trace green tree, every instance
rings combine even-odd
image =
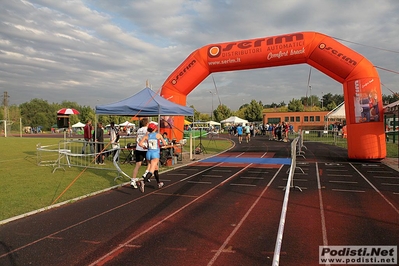
[[[244,104],[239,107],[239,110],[247,108],[249,105],[250,104],[246,103]]]
[[[261,102],[257,102],[256,100],[252,100],[251,102],[245,110],[244,112],[245,118],[246,119],[251,122],[258,121],[262,121],[263,117],[262,116],[263,106]]]
[[[304,111],[304,106],[301,100],[297,99],[294,99],[294,97],[288,104],[288,110],[292,112],[299,112]]]
[[[95,112],[91,107],[87,106],[83,106],[76,108],[80,113],[79,116],[79,118],[82,123],[86,123],[89,120],[95,121]],[[119,117],[118,119],[106,121],[102,121],[102,122],[107,123],[112,121],[116,123],[114,124],[119,124],[120,120]]]
[[[331,110],[330,111],[337,107],[337,104],[333,101],[331,102],[327,105],[327,110]]]
[[[193,117],[189,116],[185,118],[189,121],[192,122],[199,121],[200,114],[201,113],[197,111],[193,105],[189,106],[192,108],[193,108],[194,112],[194,118]],[[194,119],[194,121],[192,120]]]
[[[202,114],[202,112],[199,116],[199,120],[197,121],[210,121],[210,115],[208,113]]]
[[[390,95],[382,95],[382,100],[384,105],[385,105],[395,102],[399,100],[399,95],[398,93],[394,93]]]
[[[42,126],[44,130],[49,130],[52,124],[56,122],[56,111],[54,105],[50,105],[47,101],[40,99],[36,98],[26,103],[21,104],[20,107],[23,125],[35,127]]]
[[[234,112],[233,111],[233,115],[238,117],[243,118],[245,117],[245,112],[247,108],[248,107],[244,107],[240,109]]]
[[[226,105],[222,104],[218,106],[217,109],[214,110],[214,115],[215,121],[219,122],[225,119],[226,119],[232,115],[232,112]]]
[[[342,95],[335,94],[334,96],[333,94],[332,100],[337,104],[339,104],[343,102],[344,100],[344,96]]]
[[[18,130],[20,129],[20,125],[21,113],[20,108],[16,105],[12,105],[8,107],[8,119],[12,121],[13,122],[11,126],[11,130]]]

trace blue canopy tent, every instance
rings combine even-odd
[[[128,116],[151,117],[157,116],[159,121],[161,121],[161,116],[194,116],[194,109],[189,107],[183,106],[172,102],[162,97],[147,87],[142,90],[136,94],[130,97],[120,101],[114,103],[103,105],[96,106],[96,110],[95,111],[96,115],[109,115]],[[172,128],[170,136],[172,139],[174,136],[174,131]],[[181,128],[176,130],[182,130]]]
[[[97,115],[109,115],[132,116],[156,116],[160,115],[179,116],[193,116],[194,112],[193,108],[188,107],[177,104],[170,101],[162,97],[147,87],[142,90],[136,94],[132,96],[121,101],[109,104],[96,106],[96,110],[95,111]]]
[[[161,116],[194,116],[194,109],[174,103],[162,97],[154,92],[150,88],[146,87],[135,95],[117,102],[109,104],[96,106],[95,111],[96,115],[107,115],[128,116],[151,117],[157,116],[159,121],[161,121]],[[121,170],[115,159],[118,155],[114,156],[114,164],[120,173],[130,178],[130,177]]]

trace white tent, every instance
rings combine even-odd
[[[123,127],[126,126],[134,126],[134,124],[129,122],[130,121],[126,121],[123,123],[122,123],[118,125]]]
[[[345,105],[343,101],[341,104],[340,104],[326,115],[325,118],[325,129],[326,131],[329,127],[330,122],[339,121],[343,122],[341,121],[345,119],[346,119],[345,109]]]
[[[79,122],[73,125],[72,124],[72,128],[82,128],[86,125],[83,123]]]
[[[340,104],[326,115],[326,117],[328,120],[333,119],[344,119],[346,118],[345,111],[345,105],[343,101],[341,104]]]
[[[384,114],[388,114],[392,115],[393,114],[397,114],[399,110],[399,101],[397,101],[392,103],[391,103],[383,107],[384,111]]]
[[[221,124],[217,122],[213,121],[210,121],[206,123],[209,123],[210,126],[220,126]]]
[[[242,119],[236,116],[232,116],[226,119],[221,121],[221,123],[240,124],[247,124],[248,122],[248,120]]]

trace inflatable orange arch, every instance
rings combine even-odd
[[[192,52],[176,69],[166,80],[162,86],[161,95],[178,104],[186,105],[186,96],[211,73],[218,72],[280,66],[306,63],[319,70],[335,80],[343,84],[347,129],[348,157],[352,159],[382,159],[386,157],[386,147],[383,120],[383,109],[379,75],[372,63],[363,56],[338,42],[332,38],[323,34],[315,32],[299,32],[284,35],[207,45]],[[184,117],[174,117],[174,128],[183,129]],[[178,139],[183,137],[182,131],[176,130],[172,133]]]

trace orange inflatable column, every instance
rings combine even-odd
[[[364,77],[348,81],[344,83],[344,92],[347,129],[348,157],[351,159],[382,159],[386,157],[386,147],[384,127],[383,116],[383,109],[381,96],[380,83],[378,76],[372,77]]]

